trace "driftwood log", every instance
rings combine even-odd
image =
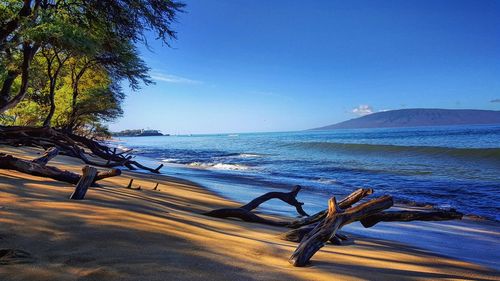
[[[80,179],[75,188],[74,192],[71,194],[70,199],[75,200],[80,200],[84,199],[86,193],[91,184],[94,182],[94,179],[97,174],[97,169],[93,167],[88,166],[84,166],[82,170],[82,175]]]
[[[356,190],[346,197],[341,200],[338,204],[340,208],[345,209],[353,205],[365,197],[369,195],[373,194],[373,189],[365,189],[361,188]],[[294,221],[287,226],[293,228],[298,228],[306,225],[313,224],[320,221],[326,217],[328,210],[323,210],[311,216],[305,217]]]
[[[121,170],[119,169],[114,168],[107,171],[99,171],[95,177],[94,182],[107,178],[121,175]]]
[[[381,212],[371,215],[360,220],[361,224],[366,228],[372,227],[373,226],[380,222],[393,222],[397,221],[401,222],[416,221],[442,221],[447,220],[462,219],[463,214],[453,209],[449,210],[441,210],[428,212],[422,211],[401,211]]]
[[[18,158],[11,155],[0,153],[0,169],[6,169],[15,170],[20,172],[42,177],[44,177],[73,184],[77,184],[80,180],[81,176],[75,173],[68,171],[60,169],[56,167],[46,165],[42,165],[34,162]],[[99,172],[95,177],[94,182],[109,177],[120,175],[121,171],[118,169],[113,169],[106,172]]]
[[[299,245],[289,259],[290,263],[295,266],[303,266],[307,264],[312,256],[320,249],[333,237],[339,228],[348,223],[361,219],[365,217],[389,208],[393,205],[392,197],[387,195],[376,199],[371,200],[346,210],[341,209],[337,203],[334,197],[329,200],[329,205],[328,212],[324,220],[308,233],[304,237]]]
[[[462,219],[463,214],[453,209],[449,210],[425,211],[388,211],[379,212],[361,219],[360,222],[366,229],[374,226],[380,222],[398,222],[421,221],[442,221],[447,220]],[[279,235],[280,239],[293,242],[301,242],[305,236],[317,226],[321,220],[314,219],[316,220],[301,220],[301,224],[296,221],[288,226],[293,228],[297,225],[302,225],[301,227],[293,229]],[[337,233],[330,241],[331,243],[336,245],[341,244],[341,240],[347,240],[347,236]],[[357,190],[349,196],[340,201],[344,203],[347,198],[357,198],[351,195],[362,192],[361,190]],[[340,202],[337,205],[343,209]],[[356,203],[354,199],[352,204]]]
[[[296,207],[298,213],[302,215],[306,214],[302,207],[303,203],[297,202],[296,197],[301,188],[297,185],[290,193],[276,192],[267,193],[238,208],[226,208],[214,210],[204,214],[206,215],[221,218],[238,218],[248,222],[260,223],[278,226],[284,226],[292,229],[280,235],[281,239],[300,243],[289,259],[290,263],[295,266],[305,266],[310,260],[312,256],[328,242],[335,245],[341,244],[343,240],[348,240],[346,236],[338,232],[343,226],[359,220],[365,228],[371,227],[380,222],[407,221],[421,220],[426,221],[461,219],[463,214],[454,210],[424,211],[383,211],[393,206],[393,200],[391,196],[387,195],[361,203],[359,201],[374,193],[373,189],[359,189],[337,202],[334,197],[329,200],[328,209],[293,221],[278,221],[265,218],[251,212],[257,207],[268,200],[276,198]]]
[[[295,207],[298,213],[303,216],[307,216],[307,214],[302,207],[303,203],[297,201],[296,197],[301,188],[297,184],[292,191],[286,193],[284,192],[270,192],[256,198],[247,204],[237,208],[224,208],[215,210],[205,213],[205,215],[220,218],[237,218],[243,220],[243,221],[259,223],[277,226],[287,226],[290,222],[284,221],[269,220],[251,212],[263,203],[272,199],[278,199]]]

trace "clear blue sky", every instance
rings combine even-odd
[[[383,110],[420,107],[449,108],[500,109],[500,9],[500,1],[477,0],[463,1],[456,0],[342,1],[314,1],[186,0],[187,13],[181,14],[175,28],[178,32],[178,40],[169,48],[150,38],[152,52],[141,46],[142,56],[152,69],[151,74],[157,85],[143,87],[138,93],[127,90],[128,96],[124,106],[125,116],[110,126],[112,130],[131,128],[157,128],[166,133],[220,133],[300,130],[331,124],[365,114]]]

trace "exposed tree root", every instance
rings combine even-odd
[[[73,134],[66,133],[49,127],[29,127],[9,126],[11,127],[0,126],[0,144],[4,144],[14,146],[24,146],[37,147],[45,149],[55,147],[61,154],[81,159],[85,163],[89,165],[104,167],[113,167],[124,166],[132,170],[138,169],[143,169],[157,174],[163,166],[163,163],[154,169],[145,166],[132,159],[132,155],[127,154],[131,151],[121,152],[117,153],[116,148],[112,149],[94,140]],[[96,156],[104,160],[98,161],[92,160],[90,156]]]

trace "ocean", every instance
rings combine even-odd
[[[304,208],[311,213],[320,210],[326,206],[327,199],[332,196],[343,197],[359,187],[373,188],[376,195],[391,194],[397,203],[423,206],[428,205],[438,208],[454,208],[464,213],[480,216],[493,221],[500,221],[500,125],[476,126],[461,126],[347,130],[228,134],[120,138],[117,143],[123,148],[132,148],[141,160],[153,166],[160,162],[166,164],[161,173],[189,179],[199,183],[229,198],[243,202],[270,190],[286,190],[295,185],[304,186],[299,198],[305,202]],[[287,212],[293,210],[286,206],[277,205],[269,208],[275,212]]]

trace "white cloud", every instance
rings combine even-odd
[[[373,108],[369,105],[359,105],[359,106],[353,109],[352,108],[352,113],[353,113],[357,115],[362,116],[374,113]]]
[[[494,99],[489,102],[493,103],[500,103],[500,99]]]
[[[187,78],[169,74],[165,74],[156,72],[151,74],[151,78],[155,80],[169,83],[182,84],[200,84],[203,82],[201,81],[195,80]]]

